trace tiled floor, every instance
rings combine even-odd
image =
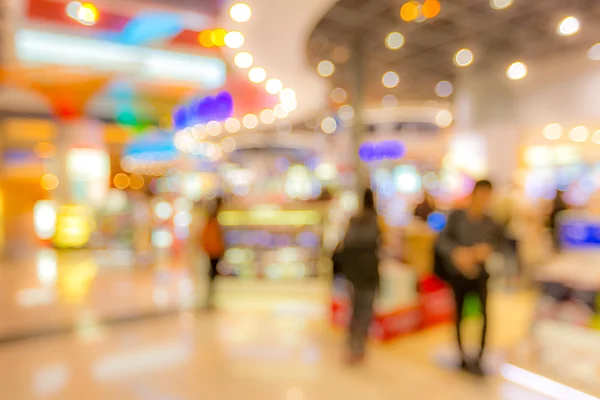
[[[0,330],[39,328],[43,324],[35,320],[43,315],[45,324],[76,322],[77,329],[71,332],[0,344],[0,400],[48,399],[63,400],[194,400],[198,399],[221,400],[254,399],[258,400],[459,399],[495,399],[540,400],[535,394],[505,384],[497,376],[481,381],[441,366],[452,334],[450,327],[440,327],[386,344],[374,344],[367,363],[361,368],[348,368],[341,362],[343,335],[329,326],[327,318],[328,287],[317,281],[299,285],[287,284],[255,285],[241,281],[223,281],[219,287],[218,312],[184,311],[122,324],[98,324],[99,317],[126,311],[156,310],[174,304],[185,305],[191,293],[188,281],[192,278],[179,270],[107,270],[97,266],[94,273],[75,259],[60,259],[59,268],[67,268],[66,286],[72,288],[61,294],[60,271],[54,274],[38,266],[33,272],[27,267],[2,269],[2,305],[13,312],[0,320]],[[497,295],[492,306],[493,318],[490,359],[497,360],[526,332],[531,299],[528,295],[511,296]],[[20,290],[40,287],[54,288],[56,296],[49,300],[41,296],[20,304],[15,296]],[[18,326],[11,319],[23,313]],[[88,287],[83,292],[76,284]],[[160,273],[169,278],[161,281]]]

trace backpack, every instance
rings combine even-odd
[[[217,259],[222,257],[224,253],[225,249],[225,245],[222,234],[220,225],[215,217],[209,219],[204,228],[202,232],[202,247],[207,254],[211,259]]]

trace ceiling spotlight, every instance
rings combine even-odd
[[[551,140],[556,140],[562,137],[563,131],[563,127],[559,124],[557,123],[553,123],[548,125],[543,129],[543,135],[546,139]]]
[[[596,61],[600,60],[600,43],[597,43],[590,47],[590,48],[588,51],[588,58],[591,60]]]
[[[387,48],[391,50],[397,50],[404,46],[405,41],[404,37],[401,33],[397,32],[391,32],[386,36],[385,43]]]
[[[587,127],[583,126],[577,126],[570,131],[569,134],[570,139],[574,142],[578,142],[579,143],[584,142],[588,139],[589,135],[589,131]]]
[[[253,57],[250,53],[246,52],[239,52],[241,53],[237,53],[234,57],[234,62],[237,67],[244,69],[249,68],[253,63]]]
[[[344,103],[347,99],[347,92],[342,88],[336,88],[332,90],[331,95],[331,100],[335,103]]]
[[[398,85],[400,80],[398,74],[392,71],[387,71],[382,77],[382,83],[385,87],[389,88],[393,88],[397,86]]]
[[[335,119],[331,117],[325,117],[321,123],[321,129],[324,133],[331,134],[335,132],[337,128],[337,123]]]
[[[352,106],[348,105],[344,105],[339,108],[338,113],[339,116],[341,120],[347,121],[352,120],[354,116],[354,110]]]
[[[254,83],[259,83],[263,82],[266,78],[266,72],[264,68],[260,67],[255,67],[251,68],[248,74],[249,78],[250,81]]]
[[[399,102],[396,96],[392,94],[387,94],[389,95],[385,95],[382,99],[382,103],[383,107],[389,108],[393,108],[398,106]]]
[[[513,4],[513,0],[490,0],[490,7],[496,10],[501,10],[505,9],[509,7]]]
[[[472,64],[474,60],[474,56],[471,50],[467,49],[468,48],[463,48],[456,52],[454,56],[454,64],[460,67],[464,67],[468,66]]]
[[[241,125],[239,120],[235,118],[230,118],[226,120],[224,125],[226,130],[231,133],[235,133],[237,132],[241,129]]]
[[[245,41],[243,34],[240,32],[235,31],[231,31],[226,34],[224,38],[224,42],[226,46],[233,49],[237,49],[243,46]]]
[[[267,81],[265,86],[266,90],[269,94],[275,94],[273,95],[280,93],[283,88],[283,86],[282,82],[278,79],[272,78]]]
[[[251,19],[252,13],[251,7],[244,3],[237,3],[231,7],[229,12],[231,17],[234,21],[242,23]]]
[[[421,7],[421,12],[423,16],[424,17],[430,19],[435,17],[439,14],[441,10],[441,6],[438,0],[425,0],[425,1]]]
[[[420,9],[421,5],[416,1],[409,1],[401,7],[400,14],[401,19],[406,22],[410,22],[415,20],[419,17],[420,13]]]
[[[453,117],[452,113],[448,110],[444,109],[439,111],[438,112],[435,117],[435,122],[438,127],[443,128],[449,127],[452,123],[453,121]]]
[[[596,144],[600,144],[600,130],[597,130],[592,136],[592,142],[594,142]]]
[[[269,109],[264,109],[260,114],[260,121],[265,124],[272,124],[275,120],[275,116],[273,110]]]
[[[562,36],[570,36],[576,34],[580,29],[580,24],[578,20],[574,16],[570,16],[565,18],[558,24],[557,29],[557,33]]]
[[[527,67],[523,62],[518,61],[510,65],[507,69],[507,75],[509,79],[514,80],[518,80],[522,79],[528,74]]]
[[[257,127],[259,122],[257,116],[253,114],[248,114],[243,117],[242,124],[248,129],[253,129]]]
[[[445,97],[449,97],[453,92],[453,85],[448,81],[441,81],[439,82],[438,82],[435,88],[435,92],[437,96],[445,98]]]
[[[317,68],[319,75],[323,76],[324,77],[330,77],[335,71],[335,66],[332,61],[327,60],[323,60],[318,64],[318,68]]]

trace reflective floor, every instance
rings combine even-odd
[[[25,265],[20,268],[2,268],[2,306],[13,314],[1,321],[2,333],[39,329],[58,320],[65,324],[75,322],[75,329],[29,338],[17,338],[0,344],[0,398],[14,400],[47,399],[73,400],[116,399],[172,400],[197,399],[323,400],[336,399],[500,399],[535,400],[543,398],[523,389],[506,384],[498,377],[479,380],[447,368],[452,328],[440,327],[388,343],[372,345],[369,359],[364,366],[349,368],[342,363],[343,333],[330,328],[327,319],[328,288],[324,282],[315,281],[301,285],[244,283],[240,281],[222,281],[219,286],[218,309],[213,312],[175,309],[194,303],[196,294],[192,270],[110,270],[96,265],[96,274],[67,278],[89,288],[85,291],[56,289],[53,296],[19,299],[18,291],[41,288],[39,270]],[[500,364],[505,354],[525,333],[533,299],[527,294],[512,295],[496,294],[493,300],[490,364]],[[149,314],[139,319],[117,319],[110,316],[164,310],[166,306],[171,312]],[[48,288],[61,288],[59,273],[51,286],[50,273],[46,273]],[[77,268],[62,259],[59,268]]]

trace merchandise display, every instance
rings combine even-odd
[[[536,278],[541,284],[542,292],[535,315],[529,338],[514,352],[511,361],[514,365],[509,365],[505,371],[505,376],[509,379],[515,377],[510,372],[514,366],[548,378],[579,391],[593,395],[600,396],[600,267],[600,251],[597,240],[598,225],[596,221],[568,215],[562,221],[561,225],[563,244],[566,250],[538,271]]]

